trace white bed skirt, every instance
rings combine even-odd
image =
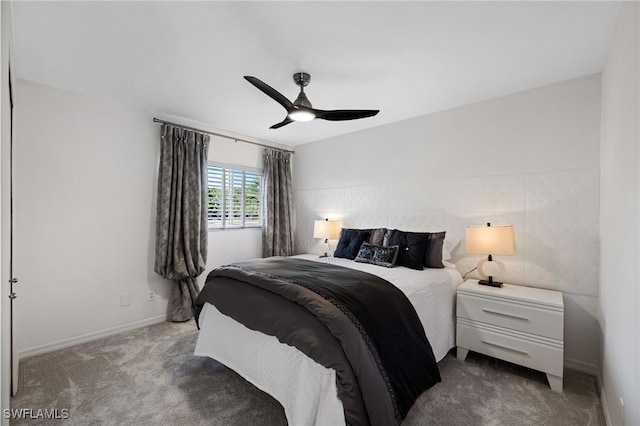
[[[326,368],[314,361],[296,348],[279,342],[276,338],[248,328],[218,311],[215,306],[207,303],[204,307],[199,320],[201,331],[195,350],[195,355],[211,357],[235,371],[248,381],[277,400],[283,407],[289,425],[344,425],[345,421],[342,403],[337,396],[336,377],[335,370]]]

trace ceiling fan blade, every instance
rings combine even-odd
[[[365,118],[375,116],[380,110],[322,110],[312,109],[317,118],[332,121],[341,121],[357,119]]]
[[[282,122],[275,124],[270,127],[272,129],[277,129],[286,125],[294,121],[287,116]]]
[[[288,100],[285,96],[280,93],[267,84],[255,77],[249,76],[244,76],[245,79],[277,102],[281,105],[288,111],[289,111],[295,107],[292,102]]]

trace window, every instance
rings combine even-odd
[[[210,229],[215,228],[221,229],[230,228],[260,227],[261,218],[260,189],[261,173],[255,170],[233,166],[227,166],[215,164],[208,164],[208,221]]]

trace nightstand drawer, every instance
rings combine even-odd
[[[493,330],[489,327],[484,327],[477,324],[471,325],[463,324],[459,321],[457,325],[457,344],[466,349],[484,354],[557,376],[562,377],[563,373],[563,348],[561,343],[553,346],[543,343],[539,343],[532,340],[514,335],[503,334],[498,330]]]
[[[530,305],[517,303],[479,296],[459,292],[457,299],[457,316],[484,323],[504,327],[510,329],[559,340],[563,340],[563,312]]]

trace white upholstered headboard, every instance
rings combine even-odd
[[[307,189],[295,191],[296,236],[295,249],[297,253],[321,253],[326,251],[324,241],[313,239],[313,221],[322,218],[342,220],[343,226],[356,228],[385,227],[413,231],[436,231],[447,230],[447,234],[462,239],[451,259],[463,274],[477,265],[479,255],[468,256],[464,252],[464,232],[467,225],[481,225],[487,222],[498,224],[513,224],[516,232],[517,254],[500,258],[506,265],[506,275],[502,280],[513,283],[561,290],[564,294],[568,320],[565,326],[568,351],[567,358],[571,359],[572,353],[587,350],[579,341],[572,343],[571,330],[584,334],[584,327],[595,328],[597,324],[591,324],[597,316],[598,268],[599,168],[587,168],[560,171],[459,178],[448,180],[362,186],[351,186],[328,189]]]

